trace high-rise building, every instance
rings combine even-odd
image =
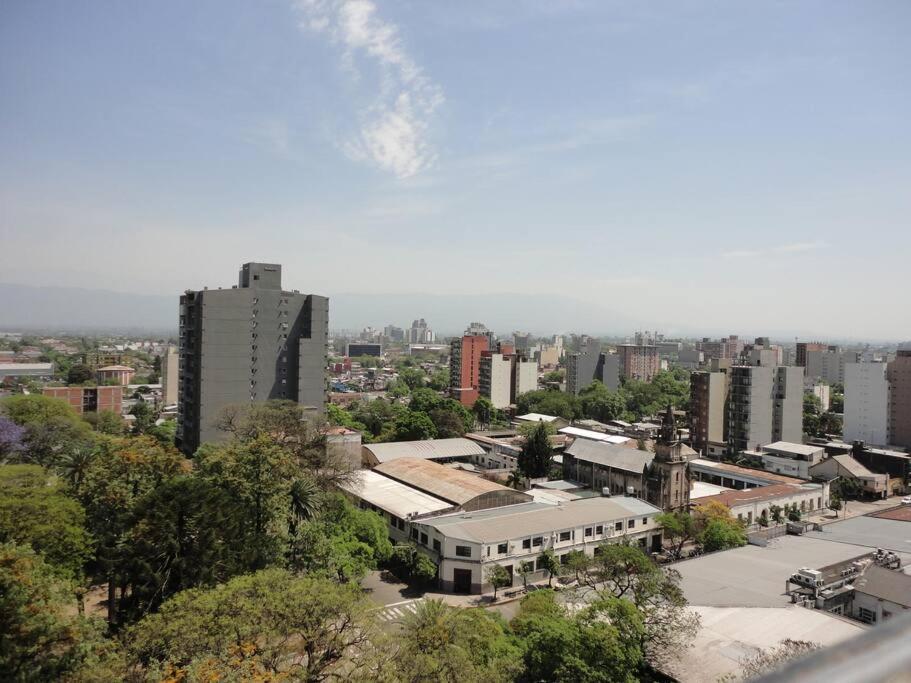
[[[472,406],[479,395],[480,381],[480,362],[482,353],[489,350],[490,339],[486,334],[474,335],[467,334],[452,340],[450,356],[450,396],[466,406]]]
[[[705,360],[709,361],[713,359],[737,359],[740,355],[744,347],[743,341],[736,335],[729,335],[728,337],[715,341],[705,338],[696,346],[703,351]]]
[[[178,400],[179,382],[179,357],[177,349],[172,346],[168,346],[167,350],[161,355],[161,370],[162,400],[165,406],[169,406],[177,404]]]
[[[887,376],[890,387],[889,418],[889,435],[890,443],[898,446],[911,447],[911,344],[906,343],[899,348],[894,359],[888,363]]]
[[[845,365],[843,438],[846,442],[861,441],[873,445],[887,445],[889,441],[889,382],[887,378],[887,367],[885,363],[850,363]]]
[[[815,380],[822,379],[830,384],[839,383],[844,383],[845,379],[844,373],[846,364],[859,362],[859,352],[851,351],[844,351],[836,346],[830,346],[823,349],[809,348],[804,352],[805,366],[805,377]]]
[[[401,342],[405,340],[405,332],[402,328],[391,325],[387,325],[384,329],[383,335],[387,341],[396,342]]]
[[[328,301],[326,297],[282,289],[281,266],[277,264],[247,263],[241,267],[238,286],[228,289],[188,291],[180,297],[180,385],[178,403],[177,445],[186,454],[191,454],[203,443],[221,438],[214,422],[226,406],[278,399],[291,400],[321,413],[325,408],[328,329]]]
[[[411,327],[408,332],[408,342],[414,344],[434,343],[435,339],[434,332],[429,328],[425,320],[423,318],[413,321]]]
[[[611,353],[602,353],[599,361],[600,375],[600,380],[610,391],[618,391],[620,384],[621,363],[619,355]]]
[[[691,430],[692,448],[703,454],[715,454],[725,450],[727,439],[727,406],[729,387],[729,374],[726,370],[693,372],[690,378],[690,398],[689,413]]]
[[[502,353],[502,347],[500,352],[485,351],[481,354],[479,372],[480,376],[479,394],[491,401],[495,408],[502,409],[516,402],[517,397],[524,393],[537,389],[537,380],[538,366],[536,361],[530,360],[518,353]]]
[[[601,352],[601,345],[600,340],[585,336],[579,341],[579,352],[567,352],[565,357],[566,367],[566,392],[577,396],[581,390],[589,385],[596,379],[600,379],[599,367]]]
[[[830,349],[835,349],[835,347],[830,347],[829,345],[818,342],[796,342],[796,349],[795,366],[806,367],[807,363],[807,353],[811,351],[826,351]]]
[[[660,361],[657,346],[650,344],[623,344],[617,346],[617,354],[619,358],[621,375],[627,379],[649,382],[660,371]]]
[[[801,368],[784,366],[772,367],[743,365],[732,367],[728,407],[728,450],[733,453],[757,449],[761,446],[777,441],[801,443],[803,436],[802,414],[803,406],[803,372]]]

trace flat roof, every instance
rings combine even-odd
[[[98,368],[97,367],[97,371],[129,371],[135,373],[135,369],[131,367],[123,365],[111,365]]]
[[[452,468],[424,459],[402,457],[379,464],[373,470],[453,504],[461,505],[481,494],[496,491],[507,491],[520,493],[500,484],[461,470]]]
[[[558,490],[569,491],[582,488],[588,488],[586,485],[578,482],[574,482],[566,480],[556,480],[552,481],[535,483],[534,488],[543,488],[553,490]]]
[[[911,524],[905,521],[867,516],[860,516],[823,525],[821,530],[806,532],[805,536],[837,542],[855,550],[857,546],[872,548],[881,548],[903,553],[911,553]]]
[[[452,507],[451,503],[430,495],[382,475],[373,470],[361,470],[358,477],[353,481],[340,484],[340,488],[375,506],[403,519],[412,514],[423,514],[440,511]]]
[[[785,581],[801,567],[825,566],[857,557],[862,551],[855,545],[825,540],[817,536],[817,531],[800,536],[788,535],[770,540],[766,547],[748,545],[671,564],[682,576],[681,586],[689,604],[725,607],[783,607],[790,604],[790,598],[784,593]],[[902,557],[904,562],[911,560],[911,556],[903,552]],[[834,525],[826,524],[824,529]]]
[[[601,441],[614,444],[621,444],[631,440],[631,438],[607,434],[601,432],[570,426],[558,429],[558,432],[565,435],[597,441]]]
[[[612,468],[641,474],[645,468],[654,460],[655,454],[650,452],[609,443],[584,439],[577,439],[566,449],[565,453],[585,462],[590,462]]]
[[[761,447],[760,450],[763,451],[771,450],[780,452],[791,453],[802,455],[812,455],[820,451],[825,450],[823,446],[808,445],[782,441],[778,441]]]
[[[560,417],[534,413],[529,413],[524,415],[515,417],[516,420],[531,422],[552,422],[561,419]]]
[[[700,458],[696,458],[689,461],[690,467],[701,468],[705,470],[713,470],[719,474],[726,473],[733,476],[738,475],[744,477],[749,477],[770,483],[778,483],[799,484],[806,480],[787,476],[756,469],[743,467],[736,465]]]
[[[438,459],[484,455],[486,451],[476,442],[465,438],[450,438],[412,441],[363,444],[363,448],[371,452],[378,462],[382,463],[399,458],[406,458]]]
[[[661,510],[639,499],[622,497],[599,497],[574,500],[557,506],[535,502],[495,508],[478,512],[445,515],[419,522],[436,529],[450,537],[481,543],[501,541],[524,536],[540,535],[590,524],[606,523],[631,517],[659,514]]]
[[[691,482],[690,496],[690,500],[696,500],[716,495],[723,492],[734,490],[729,488],[706,482],[695,480]]]
[[[54,363],[0,363],[0,374],[15,374],[18,372],[25,372],[48,371],[53,372]]]

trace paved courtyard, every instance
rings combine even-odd
[[[881,548],[904,553],[911,553],[911,524],[907,521],[867,516],[869,517],[857,517],[824,525],[821,530],[807,533],[805,537],[843,544],[850,544],[872,548]]]

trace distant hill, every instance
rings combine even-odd
[[[423,317],[439,335],[460,333],[471,321],[480,321],[502,336],[517,330],[541,334],[576,331],[594,334],[629,334],[638,322],[599,306],[594,306],[564,296],[496,293],[482,295],[384,294],[330,293],[330,329],[359,329],[367,325],[380,327],[390,323],[407,329],[413,319]],[[134,294],[107,290],[60,287],[41,287],[0,283],[0,330],[20,328],[66,331],[113,330],[141,330],[174,333],[177,328],[178,292],[171,296]]]

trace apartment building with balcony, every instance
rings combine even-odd
[[[620,374],[627,379],[649,382],[660,371],[660,359],[657,345],[649,344],[623,344],[617,346],[617,353],[619,360]]]
[[[281,266],[277,264],[247,263],[241,267],[238,285],[229,289],[188,290],[180,298],[178,424],[176,443],[189,456],[202,444],[223,437],[214,423],[227,405],[247,405],[272,399],[292,400],[321,414],[325,407],[327,386],[328,298],[282,289]]]
[[[803,369],[798,367],[732,366],[728,408],[728,450],[732,453],[757,450],[762,445],[780,441],[802,443]]]
[[[482,353],[490,350],[490,336],[486,334],[466,334],[452,340],[450,347],[450,396],[469,408],[474,404],[479,395],[480,385],[480,365]]]

